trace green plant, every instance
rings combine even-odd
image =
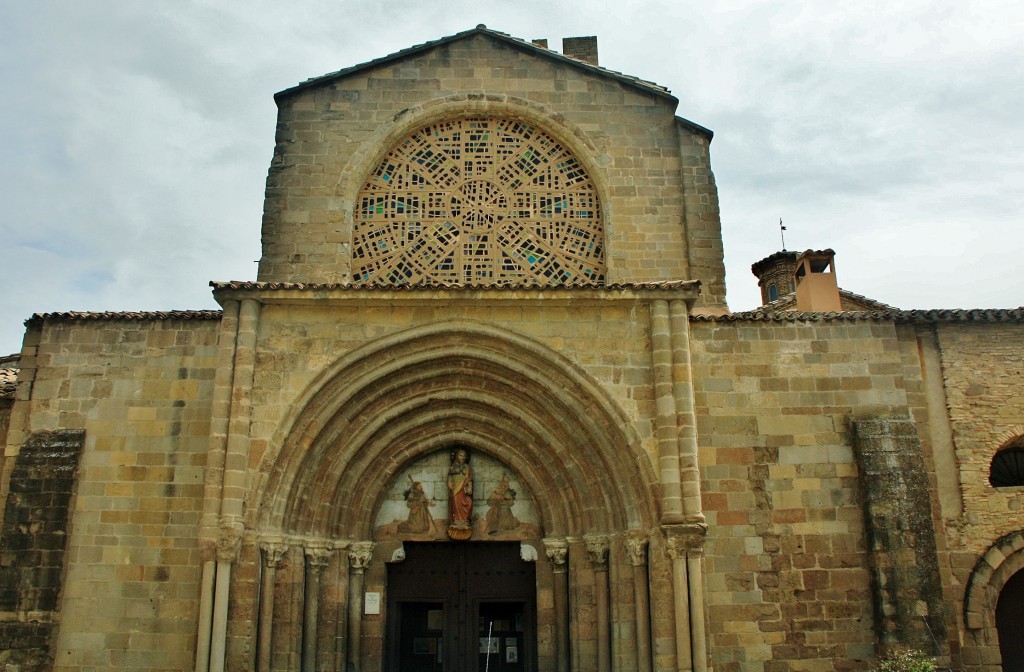
[[[934,660],[922,652],[914,649],[894,649],[882,658],[874,672],[936,672]]]

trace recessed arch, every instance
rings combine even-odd
[[[347,355],[313,381],[278,432],[261,470],[247,524],[263,529],[310,536],[368,538],[382,489],[409,460],[456,443],[504,461],[532,486],[545,534],[565,535],[651,527],[657,523],[657,483],[652,463],[623,412],[586,372],[542,344],[500,328],[469,322],[426,325],[390,336]]]
[[[995,627],[994,618],[995,609],[1001,590],[1008,580],[1019,571],[1024,570],[1024,531],[1018,531],[1005,536],[994,543],[976,564],[968,580],[964,601],[964,622],[969,629],[975,630]]]

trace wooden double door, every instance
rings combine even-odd
[[[535,564],[520,560],[520,543],[488,542],[441,542],[437,543],[405,543],[406,560],[388,566],[388,623],[385,661],[388,672],[536,672]]]

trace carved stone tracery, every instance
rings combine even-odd
[[[579,160],[555,138],[518,118],[479,117],[445,120],[417,130],[399,141],[373,171],[357,197],[352,248],[352,281],[391,284],[443,283],[448,284],[600,284],[605,280],[604,235],[598,194]]]

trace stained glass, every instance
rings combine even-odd
[[[550,135],[520,120],[488,117],[447,120],[420,129],[400,140],[371,173],[357,198],[352,256],[354,282],[408,284],[440,282],[450,284],[602,284],[605,278],[604,235],[597,192],[579,160]]]

